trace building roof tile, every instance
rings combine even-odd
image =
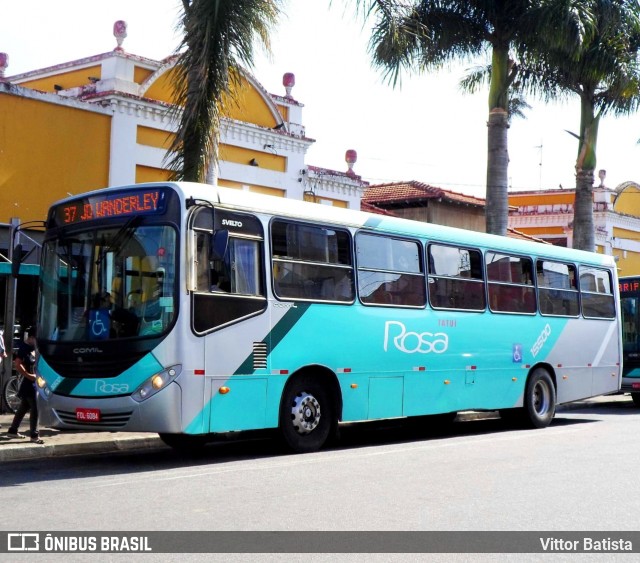
[[[404,202],[416,202],[433,199],[441,199],[455,203],[480,207],[485,207],[485,199],[459,193],[416,181],[410,181],[406,182],[398,182],[372,185],[367,188],[362,200],[372,204],[388,204]]]

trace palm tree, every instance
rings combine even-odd
[[[221,117],[226,103],[233,99],[233,86],[239,84],[239,68],[253,66],[254,43],[257,38],[269,50],[269,31],[280,13],[280,0],[182,0],[184,10],[179,25],[184,31],[184,37],[177,51],[174,89],[175,117],[179,123],[175,138],[167,154],[168,166],[173,171],[175,179],[190,181],[204,181],[208,167],[218,162],[217,144],[219,139]]]
[[[557,51],[548,51],[542,58],[524,59],[521,75],[523,88],[541,95],[546,100],[577,94],[580,100],[580,125],[579,134],[573,134],[578,140],[578,153],[576,163],[576,190],[573,229],[573,248],[595,251],[595,236],[593,216],[593,190],[598,128],[601,118],[608,113],[623,115],[636,111],[640,103],[640,69],[638,65],[638,53],[640,49],[640,7],[638,3],[621,0],[590,0],[589,6],[597,21],[597,33],[590,38],[576,60],[570,62]]]
[[[374,64],[384,70],[386,76],[395,86],[401,70],[418,71],[437,70],[453,60],[471,60],[481,55],[487,48],[491,50],[491,74],[489,90],[488,143],[486,192],[486,232],[505,235],[508,221],[508,162],[509,90],[518,73],[518,66],[510,55],[525,52],[530,48],[542,49],[554,47],[570,56],[579,49],[590,33],[592,23],[582,0],[415,0],[411,6],[402,0],[356,0],[357,5],[368,15],[376,15],[376,21],[370,43]]]

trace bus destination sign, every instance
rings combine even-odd
[[[76,224],[111,217],[121,217],[163,213],[165,206],[165,190],[155,188],[147,190],[130,190],[81,198],[56,207],[52,218],[54,223],[58,226]]]

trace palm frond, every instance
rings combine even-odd
[[[280,12],[278,0],[183,0],[184,10],[181,25],[184,31],[184,37],[176,52],[178,58],[175,67],[174,100],[174,116],[178,121],[178,129],[173,143],[167,156],[168,164],[176,179],[202,182],[209,164],[217,162],[217,143],[219,139],[221,117],[225,111],[224,103],[232,99],[233,86],[240,80],[240,68],[253,66],[254,44],[259,40],[268,50],[269,46],[269,32]]]
[[[459,85],[461,90],[466,93],[474,94],[480,91],[480,89],[489,85],[491,78],[491,65],[484,66],[476,66],[469,69],[465,75],[460,81]]]

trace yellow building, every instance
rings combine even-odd
[[[8,56],[0,53],[0,222],[6,223],[14,216],[22,221],[43,220],[49,205],[59,199],[97,188],[140,182],[167,180],[169,173],[164,163],[176,124],[167,111],[173,107],[171,77],[176,57],[158,61],[126,53],[113,27],[119,44],[113,51],[13,76],[7,76]],[[349,168],[345,172],[331,171],[307,165],[304,158],[314,140],[306,136],[302,118],[303,105],[290,95],[295,80],[291,73],[285,74],[283,84],[287,90],[281,95],[269,94],[252,75],[243,71],[238,92],[239,105],[229,104],[232,109],[222,122],[219,168],[209,171],[209,178],[220,185],[295,199],[308,199],[329,205],[359,209],[362,191],[366,185],[352,170],[355,151],[348,151]]]
[[[593,203],[596,252],[615,256],[618,263],[619,276],[640,275],[640,185],[634,182],[626,182],[613,189],[606,188],[603,183],[605,172],[600,171],[601,185],[594,188],[594,199]],[[509,196],[509,205],[517,209],[510,211],[509,227],[558,245],[571,247],[573,242],[573,230],[575,189],[570,189],[512,192]]]

